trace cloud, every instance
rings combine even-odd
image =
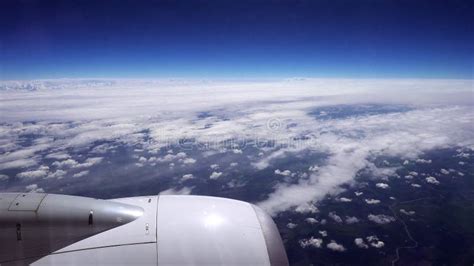
[[[332,219],[333,220],[338,223],[342,223],[342,218],[334,212],[330,212],[328,215],[328,217]]]
[[[4,174],[0,174],[0,181],[4,181],[9,179],[9,176]]]
[[[298,213],[318,213],[319,211],[319,210],[314,204],[310,203],[306,203],[298,206],[295,210]]]
[[[77,178],[85,176],[89,174],[89,170],[86,170],[79,172],[73,175],[74,178]]]
[[[183,163],[186,164],[192,164],[196,163],[196,160],[192,158],[187,158],[183,160]]]
[[[190,180],[188,179],[193,179],[194,177],[194,175],[192,174],[186,174],[182,176],[181,181]]]
[[[16,176],[21,179],[35,179],[42,178],[47,176],[49,171],[49,167],[45,166],[41,166],[39,169],[35,170],[22,172],[17,174]]]
[[[0,127],[0,142],[1,148],[0,169],[36,167],[48,154],[57,154],[49,157],[59,162],[69,160],[68,151],[86,148],[100,142],[119,143],[133,147],[140,143],[144,152],[155,152],[171,143],[175,144],[184,139],[191,139],[198,143],[223,143],[230,139],[274,141],[281,147],[259,151],[263,154],[252,165],[257,169],[264,169],[280,159],[309,150],[327,155],[327,159],[309,171],[309,176],[290,184],[283,182],[276,185],[273,192],[259,205],[272,214],[298,207],[344,191],[341,185],[354,183],[356,174],[362,169],[370,168],[377,173],[390,173],[393,169],[372,167],[371,156],[399,157],[407,162],[426,163],[419,157],[430,149],[463,146],[472,148],[474,138],[471,127],[474,115],[471,105],[472,86],[470,80],[444,80],[316,79],[286,81],[278,80],[261,82],[191,81],[176,82],[165,80],[115,80],[95,82],[86,80],[64,80],[0,82],[0,111],[2,115]],[[373,115],[358,115],[331,118],[331,112],[321,109],[328,106],[368,103],[411,105],[407,111]],[[153,159],[155,163],[196,163],[195,159],[172,153]],[[27,147],[20,139],[22,134],[36,136],[33,144]],[[207,118],[195,119],[201,112],[219,112],[222,116],[213,115]],[[269,120],[281,122],[278,130],[268,129]],[[324,119],[317,118],[311,112],[325,113]],[[233,147],[227,152],[244,151],[243,147]],[[86,167],[95,163],[86,161],[77,164]],[[33,87],[38,89],[33,91],[23,89]]]
[[[344,252],[346,250],[344,246],[335,242],[336,241],[332,240],[331,241],[328,245],[327,243],[327,248],[333,250],[331,251]]]
[[[383,189],[386,189],[390,186],[388,184],[384,183],[378,183],[377,182],[376,187]]]
[[[39,159],[37,154],[43,151],[50,146],[47,144],[38,144],[32,146],[20,148],[21,149],[3,151],[3,153],[0,157],[0,170],[15,168],[24,168],[36,165]],[[0,128],[0,133],[4,134],[4,136],[0,137],[0,143],[2,139],[10,143],[15,143],[17,141],[18,135],[17,129],[15,128],[8,128],[2,132]],[[17,145],[12,145],[12,149],[18,148]],[[6,127],[5,125],[2,127]]]
[[[79,164],[78,163],[76,160],[70,159],[65,159],[67,160],[60,161],[56,161],[52,163],[52,165],[58,168],[71,167],[73,167]]]
[[[321,230],[320,229],[319,234],[323,237],[327,237],[328,235],[327,231]]]
[[[369,236],[367,237],[366,238],[368,242],[369,242],[371,246],[378,249],[384,247],[385,243],[384,242],[379,240],[377,236]]]
[[[353,240],[355,241],[354,242],[357,247],[367,249],[370,247],[364,242],[363,238],[357,238]]]
[[[0,164],[0,170],[16,168],[26,168],[32,166],[37,165],[37,161],[34,159],[28,158],[30,159],[19,159],[6,162]]]
[[[87,159],[82,163],[77,164],[72,167],[76,168],[87,168],[100,163],[103,159],[103,157],[92,157]]]
[[[436,178],[432,176],[429,176],[425,178],[426,182],[437,185],[441,184],[440,183]]]
[[[319,238],[316,238],[312,237],[308,239],[303,239],[299,241],[299,243],[302,248],[312,247],[319,248],[322,246],[323,242],[323,240]]]
[[[209,178],[212,179],[218,179],[222,174],[222,172],[214,172],[216,171],[212,172],[212,173]]]
[[[385,245],[383,241],[378,241],[374,242],[371,242],[370,244],[371,246],[377,248],[381,248],[385,246],[383,245]]]
[[[441,169],[440,172],[445,175],[448,175],[450,172],[449,171],[445,169]]]
[[[432,162],[432,160],[418,159],[416,161],[417,163],[426,164],[431,164]]]
[[[407,211],[404,209],[401,209],[399,210],[401,214],[402,213],[406,215],[411,216],[415,214],[415,211]]]
[[[297,224],[293,223],[289,222],[291,223],[288,223],[286,226],[288,227],[286,228],[293,229],[297,227]]]
[[[474,135],[467,131],[467,126],[465,122],[473,120],[472,112],[468,115],[459,114],[455,107],[454,109],[432,109],[418,110],[397,114],[381,115],[370,117],[323,121],[318,123],[325,131],[325,135],[319,135],[319,149],[324,147],[331,152],[326,164],[320,167],[318,172],[311,174],[308,180],[301,180],[296,184],[280,184],[276,186],[274,191],[267,200],[263,201],[259,205],[272,214],[285,210],[308,201],[321,200],[326,194],[336,194],[342,191],[341,184],[354,182],[354,178],[358,171],[365,168],[371,164],[367,157],[374,154],[399,157],[416,158],[425,151],[440,147],[455,146],[462,142],[466,145],[472,145],[468,137]],[[331,134],[332,129],[336,132],[344,132],[348,137]],[[387,188],[387,184],[380,182],[379,188]],[[438,122],[434,123],[424,120],[428,118]],[[357,137],[350,137],[352,131]],[[460,134],[456,133],[457,130],[462,130]],[[321,129],[314,129],[316,133]]]
[[[32,184],[27,186],[24,188],[28,191],[26,192],[37,193],[44,193],[45,191],[36,184]]]
[[[369,214],[368,216],[368,220],[378,224],[387,224],[392,222],[395,221],[395,218],[391,216],[381,214],[377,215]]]
[[[46,155],[45,158],[51,159],[64,160],[69,159],[70,157],[70,155],[65,152],[59,152],[55,153],[51,153]]]
[[[366,203],[371,205],[375,204],[379,204],[381,201],[377,199],[365,199],[365,201]]]
[[[50,172],[46,178],[51,178],[62,179],[67,173],[66,171],[59,169],[54,172]]]
[[[339,198],[338,197],[337,201],[342,202],[352,202],[352,199],[343,197]]]
[[[310,224],[314,224],[318,223],[317,219],[310,217],[309,217],[305,219],[306,222]]]
[[[351,224],[358,223],[360,221],[357,217],[351,216],[353,217],[349,216],[346,216],[346,221],[345,219],[346,224]]]
[[[187,195],[191,194],[192,190],[193,189],[188,187],[184,187],[178,190],[177,190],[173,188],[165,190],[160,192],[159,195]]]
[[[278,169],[277,168],[274,172],[275,174],[285,176],[289,176],[291,175],[291,171],[290,170],[286,170],[282,171]]]

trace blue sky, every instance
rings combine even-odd
[[[164,77],[221,78],[292,77],[296,76],[315,77],[387,78],[408,77],[435,78],[472,78],[474,49],[472,1],[445,1],[431,0],[389,1],[375,0],[369,1],[329,0],[309,1],[66,1],[6,1],[0,2],[0,80],[72,77],[121,78],[160,78]]]

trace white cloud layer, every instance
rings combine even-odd
[[[313,203],[330,194],[337,194],[344,190],[339,185],[353,182],[357,171],[372,166],[368,159],[372,156],[399,156],[408,162],[429,163],[418,156],[429,149],[461,146],[474,148],[472,94],[474,89],[471,80],[419,80],[397,79],[388,80],[308,79],[258,82],[135,80],[59,80],[23,82],[19,81],[0,82],[0,170],[18,168],[25,170],[18,177],[44,177],[50,172],[37,170],[46,155],[57,161],[59,168],[86,168],[101,162],[101,156],[79,162],[69,157],[67,150],[87,147],[99,141],[114,141],[132,145],[141,143],[149,153],[182,139],[193,139],[200,143],[212,142],[217,143],[231,139],[273,140],[287,144],[284,148],[265,151],[254,165],[256,169],[264,169],[277,159],[307,150],[315,150],[329,155],[325,163],[311,168],[307,178],[302,178],[291,184],[283,182],[276,185],[272,194],[259,205],[272,214]],[[317,120],[311,113],[315,109],[334,105],[359,103],[390,104],[402,104],[410,107],[410,111]],[[182,155],[170,154],[153,160],[157,162],[166,161],[174,164],[175,160],[186,165],[196,164],[196,160]],[[25,135],[40,135],[34,144],[24,147],[20,137]],[[240,148],[232,148],[236,156],[242,156],[245,151]],[[196,119],[201,112],[211,112],[210,116]],[[145,129],[149,134],[147,143],[142,142]],[[281,171],[276,174],[286,176],[289,172]],[[303,138],[304,142],[287,142]],[[33,92],[23,88],[34,88]]]

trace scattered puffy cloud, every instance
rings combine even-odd
[[[222,174],[222,172],[218,172],[214,171],[214,173],[213,171],[209,178],[212,179],[218,179]]]
[[[59,169],[54,172],[50,172],[46,178],[51,178],[62,179],[67,173],[66,171]]]
[[[45,166],[42,166],[36,170],[26,171],[19,173],[16,176],[21,179],[32,179],[43,178],[47,176],[49,171],[49,167]]]
[[[56,161],[52,163],[52,166],[60,168],[69,167],[73,167],[79,164],[78,163],[76,160],[70,159],[65,159],[67,160],[60,161]]]
[[[369,247],[365,242],[363,238],[355,238],[354,241],[355,245],[360,248],[368,249]]]
[[[0,181],[4,181],[9,179],[9,176],[4,174],[0,174]]]
[[[184,174],[181,179],[183,181],[191,179],[195,178],[194,177],[194,175],[192,174]]]
[[[426,182],[437,185],[441,184],[440,183],[436,178],[432,176],[429,176],[425,178]]]
[[[343,221],[341,217],[334,212],[330,212],[328,215],[328,217],[332,219],[333,220],[338,223],[342,223]]]
[[[314,224],[318,223],[318,220],[314,218],[310,217],[309,217],[305,219],[306,222],[310,224]]]
[[[371,242],[370,244],[371,246],[377,248],[381,248],[385,246],[383,245],[385,245],[383,241],[378,241],[374,242]]]
[[[365,199],[365,201],[367,204],[371,204],[371,205],[375,204],[379,204],[381,201],[377,199]]]
[[[379,240],[377,236],[369,236],[367,237],[366,238],[368,242],[369,242],[371,246],[378,249],[379,248],[380,248],[384,247],[385,243],[384,242]]]
[[[41,188],[37,186],[39,185],[35,184],[32,184],[25,187],[25,188],[28,192],[37,193],[44,193],[44,190]]]
[[[450,172],[449,171],[445,169],[441,169],[440,172],[445,175],[448,175]]]
[[[191,158],[187,158],[183,160],[183,163],[186,164],[192,164],[196,163],[196,159]]]
[[[375,223],[380,224],[387,224],[392,222],[395,221],[395,218],[391,216],[381,214],[377,215],[369,214],[367,219]]]
[[[75,168],[85,168],[90,167],[94,165],[99,164],[103,159],[103,157],[94,157],[90,158],[87,158],[83,163],[79,163],[73,166]]]
[[[388,184],[384,183],[378,183],[377,182],[376,187],[383,189],[386,189],[390,186]]]
[[[286,170],[282,171],[278,169],[277,168],[274,172],[275,174],[285,176],[290,176],[292,174],[290,170]]]
[[[299,241],[300,246],[303,248],[312,247],[319,248],[322,246],[323,242],[323,240],[319,238],[310,237],[309,239],[303,239]]]
[[[292,229],[296,228],[297,226],[297,224],[293,223],[291,223],[291,222],[287,224],[287,228]]]
[[[353,216],[352,217],[350,216],[346,216],[346,221],[345,219],[346,224],[351,224],[358,223],[360,221],[357,217]]]
[[[318,213],[319,211],[319,210],[314,204],[310,203],[304,203],[295,208],[295,211],[299,213]]]
[[[333,240],[331,240],[331,241],[328,245],[327,243],[327,248],[333,251],[342,252],[344,252],[346,250],[344,246],[341,244],[339,244]]]
[[[426,164],[431,164],[432,162],[432,160],[418,159],[416,161],[417,163]]]

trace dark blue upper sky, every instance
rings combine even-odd
[[[357,1],[353,0],[275,1],[218,0],[214,1],[68,1],[2,0],[0,6],[0,79],[56,78],[61,77],[102,77],[149,78],[160,77],[225,78],[310,76],[315,77],[382,77],[473,78],[474,33],[473,1],[440,0],[417,0],[395,1],[387,0]]]

